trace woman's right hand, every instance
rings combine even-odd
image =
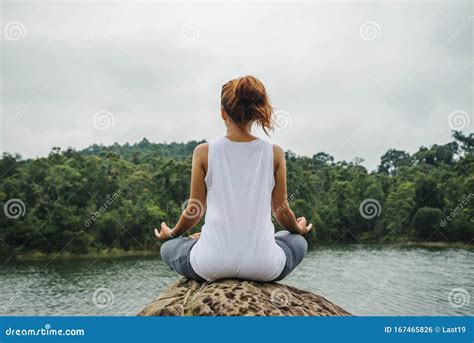
[[[301,217],[297,218],[297,224],[301,235],[305,235],[306,234],[310,231],[312,227],[312,223],[311,222],[308,226],[307,223],[307,221],[305,217]]]

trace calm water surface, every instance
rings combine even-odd
[[[310,252],[304,261],[292,275],[282,282],[323,296],[356,315],[474,315],[474,273],[474,251],[461,249],[441,249],[353,246],[339,246],[328,248],[318,248]],[[0,267],[0,315],[135,315],[167,286],[176,279],[176,275],[163,264],[159,257],[137,257],[133,258],[110,258],[54,261],[46,266],[47,262],[12,262]]]

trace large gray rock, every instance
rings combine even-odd
[[[351,314],[321,296],[289,286],[273,282],[265,283],[229,279],[221,280],[211,283],[199,283],[193,280],[182,278],[169,287],[156,299],[137,315],[142,316],[346,316]]]

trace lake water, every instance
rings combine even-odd
[[[356,315],[474,315],[474,255],[474,251],[462,249],[439,249],[356,246],[315,247],[295,272],[282,282],[323,296]],[[151,257],[85,259],[54,261],[46,266],[47,262],[12,262],[0,267],[0,315],[135,315],[177,277],[157,256]]]

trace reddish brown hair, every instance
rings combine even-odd
[[[222,86],[221,97],[221,105],[232,120],[238,124],[245,124],[251,121],[256,122],[264,131],[268,136],[268,130],[273,129],[272,120],[273,109],[271,105],[265,88],[261,81],[253,76],[245,76],[240,78],[231,80]]]

